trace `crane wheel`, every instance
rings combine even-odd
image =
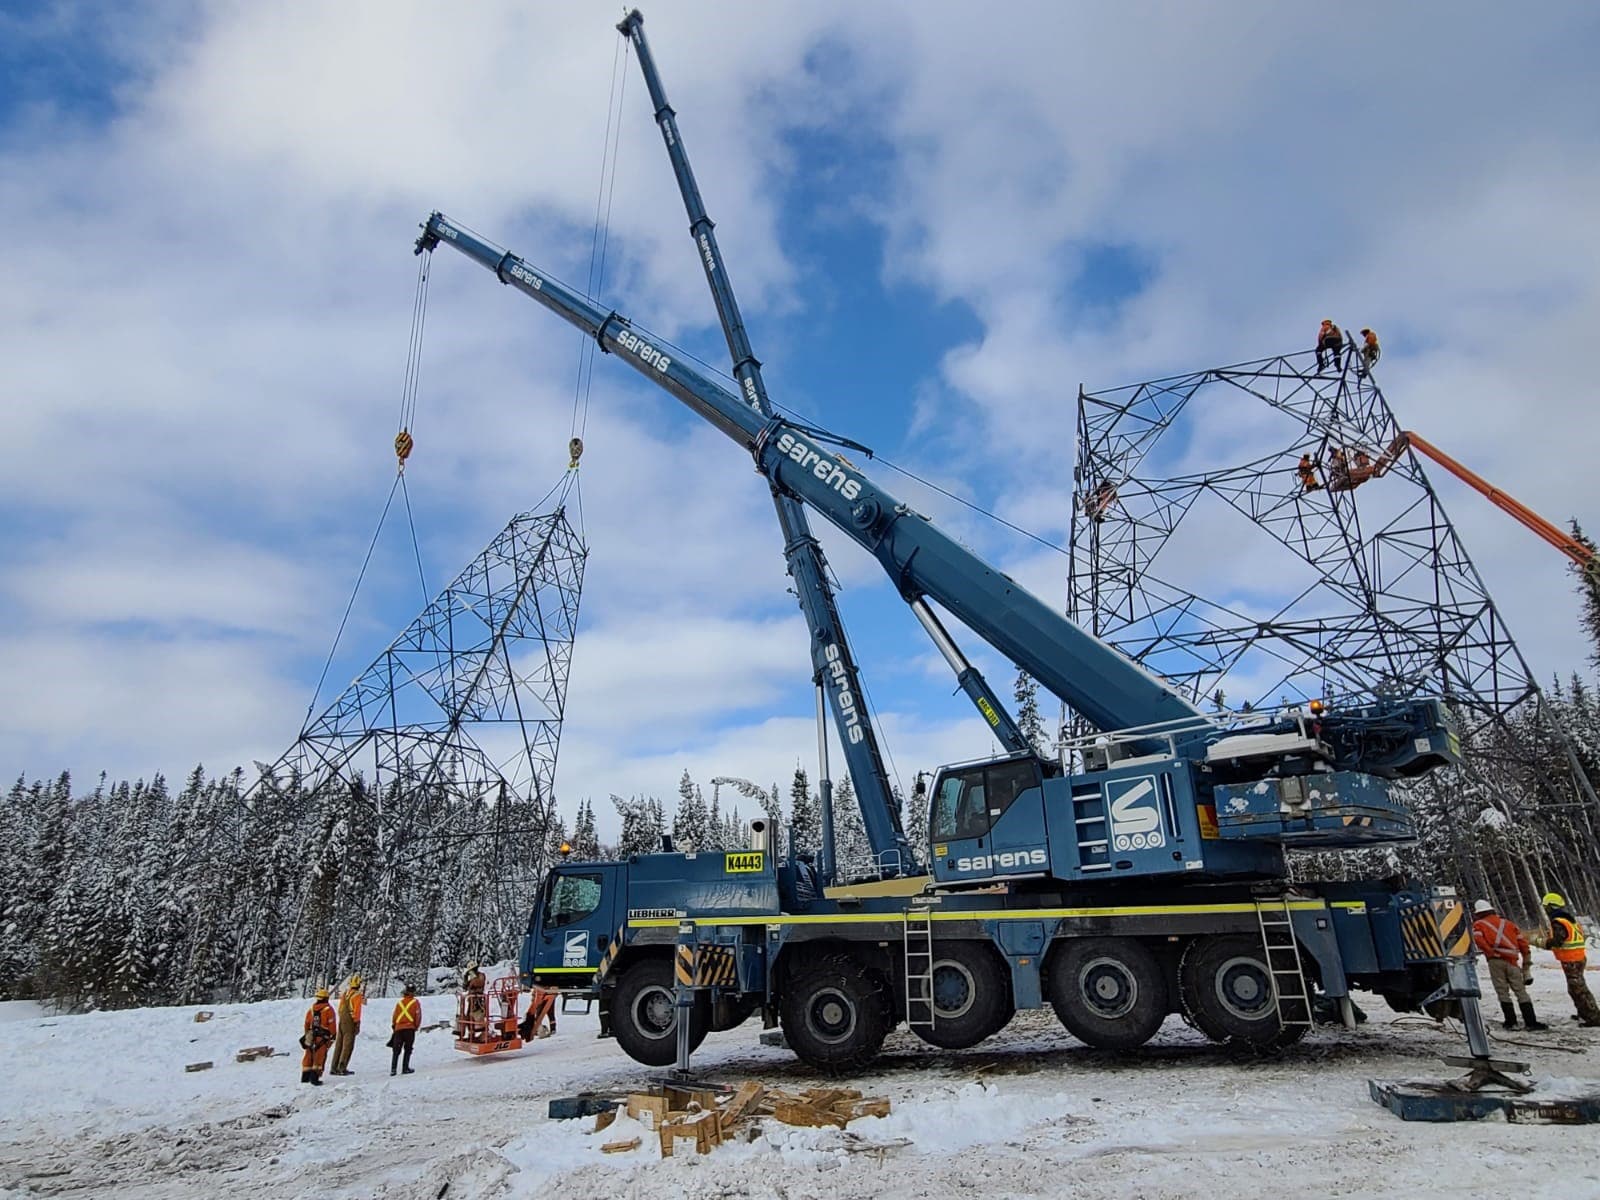
[[[964,942],[949,942],[936,947],[933,964],[934,1023],[932,1027],[913,1025],[911,1030],[926,1043],[945,1049],[958,1050],[974,1046],[1005,1026],[1013,1013],[1009,982],[1006,973],[991,951],[977,944]]]
[[[1282,1025],[1278,1014],[1273,981],[1260,940],[1247,935],[1223,935],[1198,938],[1187,946],[1179,967],[1180,992],[1185,1013],[1190,1022],[1211,1041],[1241,1049],[1261,1051],[1282,1048],[1298,1040],[1306,1031],[1305,1025]]]
[[[612,1029],[617,1042],[630,1057],[641,1064],[658,1067],[674,1065],[677,1052],[675,992],[672,962],[664,957],[641,958],[623,972],[610,1006]],[[709,1027],[709,1014],[704,992],[699,992],[691,1010],[690,1049],[696,1049],[703,1042]]]
[[[846,1074],[865,1068],[877,1057],[893,1023],[892,1011],[882,979],[846,952],[810,955],[790,967],[780,1007],[780,1021],[787,1043],[801,1060],[825,1074]]]
[[[1048,965],[1048,985],[1051,1004],[1063,1026],[1083,1043],[1099,1049],[1124,1050],[1140,1047],[1158,1031],[1170,1008],[1166,978],[1154,954],[1138,941],[1121,938],[1072,939],[1058,945]]]

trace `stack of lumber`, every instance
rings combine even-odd
[[[887,1116],[891,1108],[888,1098],[864,1098],[860,1091],[842,1088],[812,1088],[790,1093],[748,1080],[731,1089],[708,1085],[666,1085],[650,1092],[629,1094],[624,1104],[628,1116],[657,1133],[662,1157],[673,1157],[675,1143],[692,1139],[697,1153],[704,1154],[736,1136],[754,1137],[758,1120],[766,1117],[792,1126],[845,1128],[855,1118]],[[640,1137],[602,1144],[604,1153],[623,1153],[639,1147]],[[596,1116],[596,1132],[612,1125],[619,1110],[613,1109]]]

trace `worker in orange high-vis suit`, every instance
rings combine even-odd
[[[1319,327],[1316,345],[1317,370],[1319,374],[1325,369],[1330,355],[1335,372],[1342,370],[1344,340],[1342,330],[1330,319],[1324,319]]]
[[[365,1000],[362,977],[358,974],[352,976],[341,994],[338,1009],[338,1027],[334,1050],[334,1061],[330,1073],[345,1077],[354,1073],[348,1068],[355,1039],[360,1030],[361,1015]]]
[[[1360,350],[1362,363],[1359,374],[1365,375],[1374,367],[1381,356],[1381,349],[1376,333],[1369,328],[1362,328],[1359,333],[1362,339]]]
[[[1586,1027],[1600,1027],[1600,1007],[1584,979],[1586,964],[1586,941],[1584,932],[1562,896],[1554,892],[1545,894],[1542,901],[1551,926],[1548,934],[1534,939],[1536,943],[1551,950],[1565,975],[1568,991],[1576,1010],[1576,1020]]]
[[[414,1073],[410,1064],[416,1035],[421,1023],[420,999],[416,996],[414,985],[406,984],[402,996],[396,1004],[392,1017],[392,1033],[388,1044],[392,1050],[391,1067],[391,1076],[395,1076],[397,1067],[401,1067],[403,1054],[403,1073]]]
[[[1486,960],[1492,985],[1503,1012],[1505,1030],[1518,1029],[1516,1014],[1511,998],[1514,992],[1527,1029],[1531,1031],[1545,1030],[1548,1026],[1538,1021],[1526,986],[1531,980],[1532,957],[1530,943],[1516,924],[1498,913],[1491,902],[1481,899],[1474,902],[1472,933],[1474,944]]]
[[[328,988],[320,988],[316,991],[313,1004],[306,1014],[301,1045],[306,1049],[303,1056],[301,1082],[320,1086],[325,1061],[336,1034],[336,1015],[329,1001]]]

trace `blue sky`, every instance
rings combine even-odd
[[[1600,314],[1600,91],[1593,68],[1600,18],[1583,6],[1548,7],[1508,23],[1493,5],[1346,6],[1334,26],[1266,2],[1193,13],[1173,6],[666,4],[646,8],[647,27],[774,398],[1051,540],[1067,535],[1075,392],[1303,347],[1325,314],[1384,333],[1383,387],[1401,417],[1553,519],[1600,512],[1588,352]],[[11,217],[0,348],[4,363],[0,651],[19,702],[0,730],[0,769],[135,774],[274,758],[297,732],[390,478],[420,219],[437,207],[568,281],[585,277],[615,45],[615,6],[478,4],[448,24],[413,3],[256,6],[131,6],[111,25],[70,4],[9,10],[0,20],[0,205]],[[610,792],[672,791],[682,770],[779,779],[813,754],[805,644],[766,493],[736,447],[605,359],[594,372],[582,492],[592,555],[558,787],[565,806]],[[569,330],[456,256],[436,262],[410,484],[430,584],[446,579],[562,472],[579,343]],[[635,64],[628,62],[605,301],[721,367],[726,354]],[[921,633],[863,554],[827,535],[844,610],[900,775],[988,748]],[[1583,668],[1574,597],[1557,556],[1464,491],[1440,482],[1446,504],[1539,675]],[[328,686],[350,679],[422,605],[408,543],[393,526],[381,542]],[[1067,561],[889,473],[882,481],[1054,602],[1063,596]],[[1233,541],[1205,569],[1220,596],[1260,587],[1260,558]],[[966,646],[1008,691],[1012,670],[969,638]]]

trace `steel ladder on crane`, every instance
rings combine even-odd
[[[1255,906],[1266,964],[1273,991],[1273,1001],[1281,1028],[1303,1027],[1309,1030],[1314,1024],[1311,998],[1293,925],[1289,894],[1276,897],[1257,898]]]
[[[931,910],[926,907],[909,909],[904,916],[904,962],[906,1019],[908,1029],[931,1029],[935,1022],[935,1008],[933,992],[933,935]]]

